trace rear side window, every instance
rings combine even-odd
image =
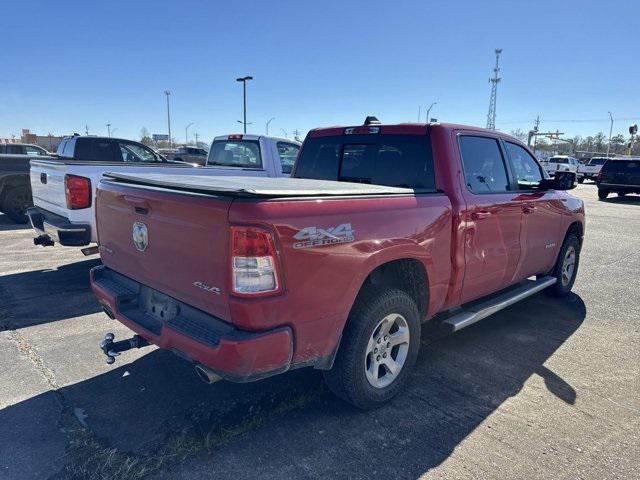
[[[263,169],[259,143],[258,141],[243,140],[237,141],[223,141],[214,142],[206,165],[259,169]]]
[[[435,190],[435,179],[432,155],[429,136],[423,135],[346,135],[330,137],[312,137],[307,139],[297,161],[295,177],[302,178],[344,181],[398,187]]]
[[[8,145],[7,148],[7,153],[10,154],[24,154],[24,146],[20,145]]]
[[[107,139],[91,138],[77,138],[74,158],[78,160],[97,161],[111,162],[116,161],[122,161],[122,155],[115,141]]]
[[[509,190],[509,182],[503,157],[497,139],[478,136],[460,136],[460,147],[466,184],[469,190],[473,193],[484,193],[505,192]]]
[[[297,157],[300,147],[299,145],[289,143],[281,142],[277,142],[277,149],[279,157],[281,164],[282,172],[286,174],[290,174],[292,172],[293,166]]]

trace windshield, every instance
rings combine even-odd
[[[207,165],[259,169],[263,169],[259,143],[260,142],[247,140],[214,141],[208,158]]]

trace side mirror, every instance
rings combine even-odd
[[[570,190],[576,188],[577,184],[577,174],[573,172],[565,171],[557,171],[553,179],[549,179],[549,188],[556,190]]]

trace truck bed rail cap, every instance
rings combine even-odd
[[[413,194],[416,190],[409,188],[401,188],[367,184],[294,178],[234,177],[201,176],[154,173],[128,174],[107,172],[103,175],[107,178],[118,183],[124,183],[167,188],[187,191],[226,194],[242,196],[311,196],[334,195],[368,195],[391,194]]]

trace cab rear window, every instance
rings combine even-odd
[[[431,147],[429,136],[419,135],[345,135],[343,136],[313,137],[308,138],[297,160],[294,177],[311,179],[332,180],[408,188],[435,190],[435,179]]]

